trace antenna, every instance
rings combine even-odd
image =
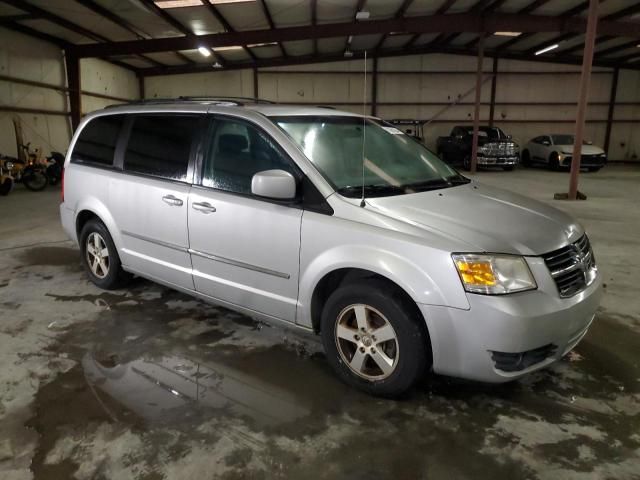
[[[364,208],[366,204],[365,203],[365,156],[366,134],[366,116],[367,88],[367,52],[365,49],[364,56],[364,75],[363,98],[363,132],[362,155],[362,191],[361,198],[360,207]]]

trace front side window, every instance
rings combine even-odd
[[[252,177],[257,173],[267,170],[277,169],[284,170],[296,176],[295,170],[289,158],[284,155],[275,145],[271,138],[257,128],[248,123],[232,119],[216,119],[214,126],[213,136],[210,141],[209,150],[206,155],[203,167],[202,184],[206,186],[235,193],[250,194]]]
[[[180,181],[186,181],[190,154],[194,136],[199,130],[200,117],[196,115],[137,115],[133,117],[133,123],[124,159],[124,169],[131,172],[145,174]]]
[[[71,159],[72,162],[88,163],[109,166],[113,165],[115,150],[119,135],[124,119],[124,115],[104,115],[96,118],[90,121],[82,130],[75,144]]]
[[[289,116],[272,118],[294,141],[320,172],[338,192],[345,196],[357,198],[362,194],[362,186],[364,182],[366,197],[394,195],[448,187],[468,181],[421,144],[392,126],[371,120],[366,120],[366,130],[361,117],[335,116]]]

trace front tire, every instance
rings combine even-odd
[[[49,181],[48,177],[43,171],[34,169],[26,171],[22,177],[22,181],[26,188],[32,191],[42,191],[48,185]]]
[[[554,152],[550,155],[549,160],[549,165],[552,171],[558,171],[560,170],[560,166],[558,154]]]
[[[430,342],[418,311],[401,293],[389,288],[387,283],[377,280],[369,280],[340,287],[330,295],[323,309],[321,321],[321,332],[323,344],[329,363],[344,382],[369,394],[386,397],[397,397],[411,388],[430,364]]]
[[[507,165],[502,167],[504,171],[512,171],[514,170],[514,166],[512,165]]]
[[[83,264],[91,281],[97,286],[103,289],[110,290],[116,289],[125,285],[130,280],[131,275],[122,269],[121,264],[117,250],[111,236],[106,227],[102,222],[96,219],[92,219],[85,224],[81,231],[80,238],[80,242]]]

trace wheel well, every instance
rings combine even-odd
[[[79,240],[81,230],[87,222],[92,219],[96,219],[100,220],[100,218],[93,212],[89,210],[83,210],[77,215],[76,220],[76,233]]]
[[[386,283],[389,287],[389,291],[402,296],[407,306],[411,309],[416,318],[423,319],[422,314],[414,301],[411,297],[404,289],[388,278],[374,272],[362,269],[354,268],[343,268],[331,272],[325,275],[318,283],[313,293],[311,303],[311,311],[312,327],[316,333],[320,332],[321,326],[321,318],[323,307],[330,295],[342,285],[349,282],[354,282],[364,279],[376,279]],[[425,322],[421,320],[420,324],[425,330],[428,334]]]

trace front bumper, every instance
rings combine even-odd
[[[469,379],[494,383],[509,381],[546,366],[562,358],[583,338],[594,318],[602,293],[600,273],[593,283],[584,290],[570,298],[560,298],[548,272],[537,290],[502,296],[492,296],[468,294],[470,309],[466,310],[440,306],[419,305],[429,328],[433,352],[433,368],[436,373]],[[542,267],[536,259],[532,269],[543,273]]]
[[[488,166],[515,166],[519,160],[519,156],[516,155],[512,156],[486,156],[478,155],[477,160],[477,165]]]
[[[581,168],[597,167],[599,168],[604,166],[607,162],[607,157],[598,155],[581,155]],[[565,166],[570,167],[572,162],[572,155],[563,155],[561,165]]]

